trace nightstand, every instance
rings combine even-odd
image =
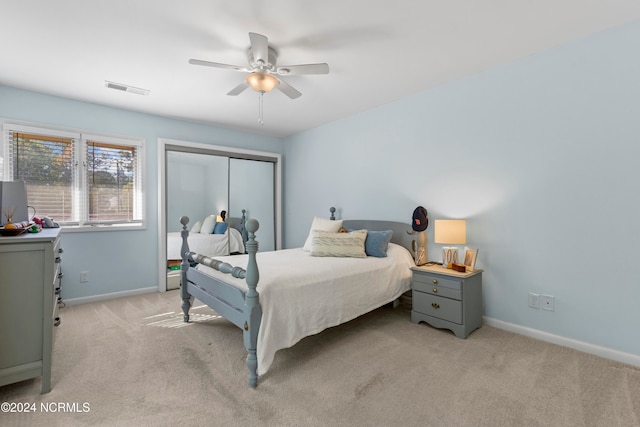
[[[416,323],[423,321],[437,328],[450,329],[457,337],[465,339],[472,331],[482,326],[482,270],[465,273],[456,272],[438,265],[430,266],[413,267],[412,288],[412,301],[411,322]]]

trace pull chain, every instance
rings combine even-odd
[[[261,126],[264,124],[263,117],[263,96],[264,92],[260,90],[259,95],[259,105],[258,118],[258,122]]]

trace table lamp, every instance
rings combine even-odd
[[[434,231],[434,242],[441,244],[466,244],[466,220],[435,220]],[[452,264],[458,262],[458,251],[457,247],[443,247],[442,256],[442,266],[450,269]]]

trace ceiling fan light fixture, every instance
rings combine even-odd
[[[253,89],[258,92],[265,93],[270,92],[279,82],[279,80],[270,74],[266,73],[258,72],[253,72],[247,75],[246,80],[249,85]]]

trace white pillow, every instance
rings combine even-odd
[[[365,250],[365,242],[367,235],[367,230],[359,230],[347,233],[337,233],[314,230],[313,233],[311,255],[323,257],[351,257],[364,258],[367,256]]]
[[[200,232],[202,234],[212,234],[215,226],[216,221],[216,217],[215,215],[211,215],[209,216],[203,220]]]
[[[342,226],[343,220],[330,220],[319,217],[314,217],[308,236],[304,245],[303,250],[310,252],[311,248],[313,235],[313,231],[316,230],[337,233]]]
[[[202,221],[197,221],[192,227],[190,231],[192,233],[200,233],[201,228],[202,224]]]

